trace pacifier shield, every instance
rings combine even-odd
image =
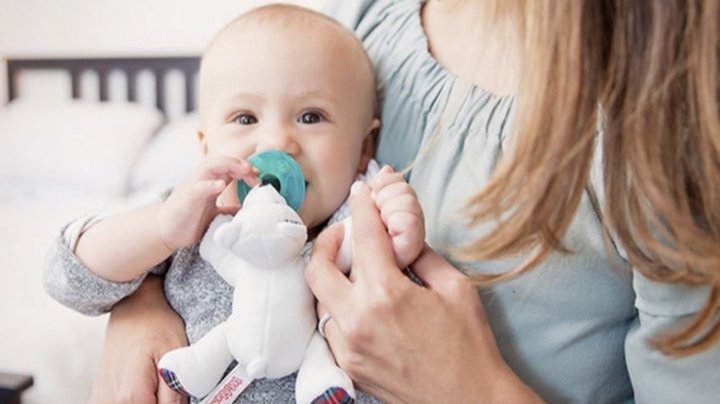
[[[272,185],[286,201],[289,206],[296,211],[298,211],[303,202],[305,195],[305,179],[301,169],[297,162],[288,154],[280,151],[272,150],[268,150],[251,156],[248,160],[251,164],[259,170],[258,177],[262,184]],[[243,181],[237,181],[237,193],[241,204],[249,192],[251,188]]]

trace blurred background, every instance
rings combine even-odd
[[[213,35],[222,25],[247,9],[272,2],[265,0],[70,0],[57,1],[36,0],[0,0],[0,61],[9,56],[19,57],[80,56],[96,56],[189,55],[200,54]],[[297,4],[316,9],[320,8],[325,0],[287,0],[278,2]],[[0,93],[6,94],[4,79],[0,85]],[[5,77],[4,62],[0,72]]]
[[[196,141],[197,118],[194,112],[184,110],[183,75],[173,70],[160,79],[146,70],[137,76],[139,102],[127,102],[129,76],[113,71],[109,78],[110,102],[99,102],[97,92],[102,80],[92,70],[81,73],[81,100],[71,100],[69,74],[61,70],[24,71],[15,78],[20,96],[8,104],[7,60],[23,59],[199,57],[217,29],[244,11],[271,1],[257,0],[60,0],[0,0],[0,372],[32,375],[35,384],[21,395],[22,403],[85,403],[99,362],[107,316],[85,317],[49,298],[42,285],[42,266],[49,250],[56,243],[63,224],[88,212],[115,212],[143,203],[179,181],[198,160]],[[158,110],[153,101],[153,81],[166,81],[167,112]],[[284,2],[320,9],[324,0],[297,0]]]

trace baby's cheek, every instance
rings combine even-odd
[[[326,198],[322,199],[321,195],[312,192],[312,190],[309,190],[301,207],[298,213],[305,224],[310,229],[322,224],[335,212],[331,205],[331,201]]]

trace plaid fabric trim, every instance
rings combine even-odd
[[[338,387],[332,387],[327,390],[320,396],[313,400],[312,404],[354,404],[355,402],[354,398],[349,395],[346,390]]]
[[[157,370],[161,377],[170,388],[175,391],[186,396],[191,396],[183,387],[179,380],[173,372],[167,369],[162,368]]]

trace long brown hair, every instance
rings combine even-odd
[[[699,352],[720,341],[720,324],[716,316],[720,303],[720,2],[716,0],[544,0],[523,3],[523,65],[528,67],[521,80],[512,149],[499,164],[486,188],[472,198],[468,206],[473,226],[493,219],[499,223],[494,231],[470,244],[465,252],[474,259],[493,259],[528,251],[532,252],[524,263],[508,273],[492,277],[477,277],[480,282],[494,282],[513,277],[534,267],[553,251],[565,251],[561,243],[587,186],[592,159],[599,141],[603,157],[605,201],[603,215],[607,233],[622,245],[633,267],[649,278],[663,282],[709,285],[711,291],[706,306],[686,327],[655,341],[657,347],[670,354],[683,355]]]

